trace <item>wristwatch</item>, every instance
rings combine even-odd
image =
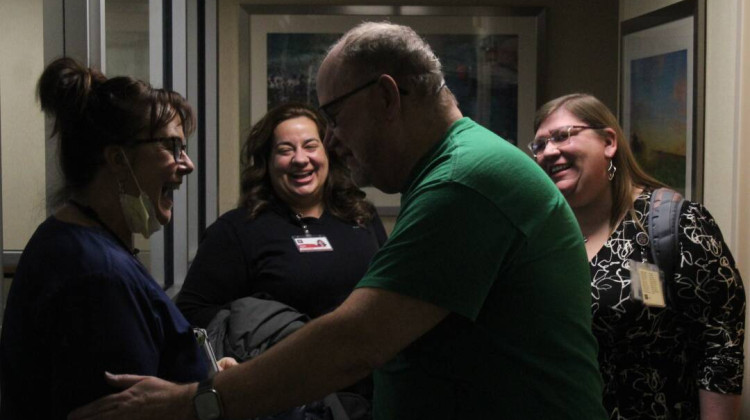
[[[221,400],[217,390],[213,388],[213,377],[210,377],[200,382],[195,395],[193,398],[193,404],[195,409],[196,415],[199,420],[218,420],[222,418],[223,413]]]

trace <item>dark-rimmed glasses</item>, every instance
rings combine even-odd
[[[323,115],[325,117],[330,128],[335,128],[337,124],[335,119],[338,112],[332,112],[332,108],[338,104],[342,104],[345,100],[359,92],[379,82],[380,76],[377,77],[330,101],[323,105],[319,106],[319,110]],[[401,95],[408,95],[407,91],[399,87],[398,90]]]
[[[555,147],[558,148],[567,144],[572,136],[576,135],[585,129],[592,129],[596,130],[606,128],[602,126],[593,126],[571,125],[569,126],[563,126],[553,130],[550,130],[550,136],[546,137],[538,137],[528,144],[528,147],[534,156],[543,152],[546,148],[548,143],[552,142]]]
[[[182,153],[186,150],[186,146],[182,138],[177,136],[171,136],[169,137],[161,137],[145,139],[140,139],[134,140],[131,144],[159,143],[161,143],[165,148],[171,152],[176,162],[181,162]]]

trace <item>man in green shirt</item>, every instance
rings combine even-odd
[[[604,419],[595,342],[592,334],[588,267],[582,238],[573,215],[560,193],[538,166],[515,147],[460,114],[454,97],[444,83],[440,63],[429,47],[411,28],[387,23],[364,23],[346,33],[333,47],[319,69],[317,84],[321,110],[329,120],[327,144],[342,154],[360,186],[369,183],[387,193],[402,192],[401,211],[392,234],[353,293],[338,309],[312,322],[258,358],[216,375],[213,383],[177,385],[155,379],[122,375],[111,380],[121,387],[133,386],[121,394],[105,398],[75,413],[75,418],[126,418],[136,412],[139,418],[248,418],[271,413],[321,397],[375,371],[374,412],[375,419]]]

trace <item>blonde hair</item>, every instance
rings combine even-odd
[[[602,126],[614,130],[617,140],[617,150],[611,162],[617,168],[615,176],[612,180],[612,210],[610,216],[610,226],[614,227],[618,220],[628,211],[633,211],[633,195],[636,188],[647,188],[645,189],[664,187],[665,185],[646,173],[635,160],[628,141],[624,137],[624,133],[616,118],[602,102],[592,95],[583,93],[574,93],[553,99],[545,104],[537,111],[534,122],[534,132],[552,114],[560,109],[565,109],[588,126]],[[595,130],[604,136],[604,130]]]

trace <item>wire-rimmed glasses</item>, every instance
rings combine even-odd
[[[581,131],[585,129],[601,129],[606,127],[599,126],[568,125],[570,126],[563,126],[553,130],[550,130],[550,135],[546,137],[537,137],[527,145],[535,157],[546,149],[548,143],[552,142],[555,147],[558,148],[567,144],[572,136],[576,135]]]
[[[333,109],[336,105],[342,104],[345,100],[359,92],[379,82],[380,76],[377,77],[326,103],[318,108],[325,118],[330,128],[335,128],[337,124],[336,119],[338,112],[334,112]],[[401,95],[409,95],[406,90],[399,87],[398,90]]]

